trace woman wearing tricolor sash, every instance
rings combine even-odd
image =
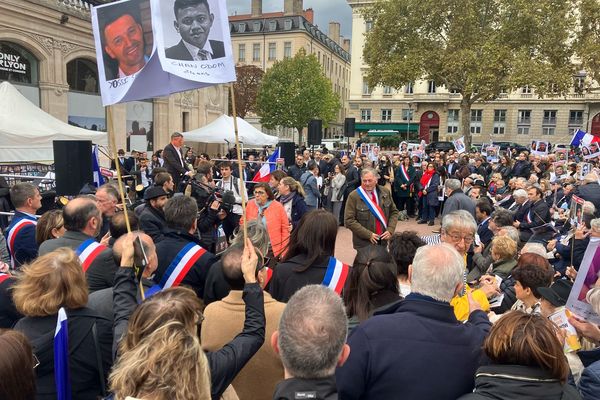
[[[307,285],[314,284],[323,284],[341,293],[348,271],[348,266],[333,257],[334,253],[338,227],[337,221],[332,214],[324,210],[314,210],[305,214],[301,220],[297,228],[292,231],[290,242],[285,258],[275,267],[269,290],[273,298],[282,302],[287,302],[296,291]]]
[[[405,156],[400,165],[396,170],[393,190],[394,190],[397,201],[397,209],[401,212],[406,210],[408,213],[408,205],[412,198],[413,185],[414,183],[416,172],[412,164],[410,157]]]

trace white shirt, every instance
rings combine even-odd
[[[203,61],[198,54],[200,50],[199,48],[187,42],[183,41],[184,44],[187,49],[192,57],[194,61]],[[206,55],[208,60],[212,60],[213,56],[213,53],[212,48],[210,45],[210,41],[207,39],[205,44],[202,49],[206,51],[207,53]]]

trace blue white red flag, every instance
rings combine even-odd
[[[270,156],[267,161],[269,163],[264,163],[259,170],[255,175],[252,180],[254,182],[268,182],[270,178],[271,173],[276,169],[276,162],[279,157],[280,152],[280,148],[277,148]]]
[[[588,145],[592,143],[599,142],[600,142],[600,137],[595,136],[587,133],[585,132],[580,129],[578,129],[574,134],[571,141],[570,145],[573,146]]]
[[[69,348],[68,331],[67,316],[64,308],[59,309],[56,328],[54,338],[54,366],[57,400],[71,400],[71,384],[69,370]]]
[[[333,290],[340,295],[344,287],[349,271],[349,266],[345,264],[333,257],[330,257],[326,273],[322,283],[323,285],[328,287]]]
[[[92,149],[92,160],[93,180],[95,187],[99,187],[104,183],[104,179],[101,173],[99,163],[98,149],[98,145],[94,145]]]

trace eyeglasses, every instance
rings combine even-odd
[[[474,242],[474,235],[462,236],[458,234],[453,234],[445,232],[443,232],[446,236],[450,238],[454,243],[458,243],[462,240],[464,240],[465,244],[470,244]]]
[[[256,196],[257,195],[266,195],[266,192],[264,191],[254,191],[254,195]]]

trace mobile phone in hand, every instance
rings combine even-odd
[[[148,259],[146,254],[141,240],[139,236],[135,238],[133,243],[134,249],[134,267],[137,279],[141,280],[143,273],[145,269],[148,264]]]

